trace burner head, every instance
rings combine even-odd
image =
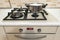
[[[23,14],[18,12],[13,12],[15,13],[12,13],[10,17],[13,18],[19,18],[23,17]]]
[[[39,15],[36,14],[38,13],[34,13],[30,16],[34,17],[38,17]]]

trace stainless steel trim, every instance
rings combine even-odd
[[[57,34],[55,33],[5,33],[8,34]]]

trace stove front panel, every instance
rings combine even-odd
[[[37,27],[28,26],[30,27],[22,27],[14,26],[16,27],[11,26],[13,27],[5,27],[6,33],[19,33],[17,34],[21,33],[25,34],[23,33],[30,33],[28,34],[33,33],[33,34],[37,33],[35,34],[44,33],[56,33],[57,27],[49,27],[51,26],[48,27],[44,26],[46,27],[40,26],[42,27],[35,26]]]

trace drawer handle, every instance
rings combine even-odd
[[[14,36],[22,39],[41,39],[47,37],[46,35],[43,36],[42,34],[40,37],[30,38],[31,37],[27,38],[29,37],[24,37],[17,35]]]

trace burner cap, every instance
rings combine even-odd
[[[35,17],[37,17],[40,16],[35,13],[32,13],[34,14],[30,16]]]

